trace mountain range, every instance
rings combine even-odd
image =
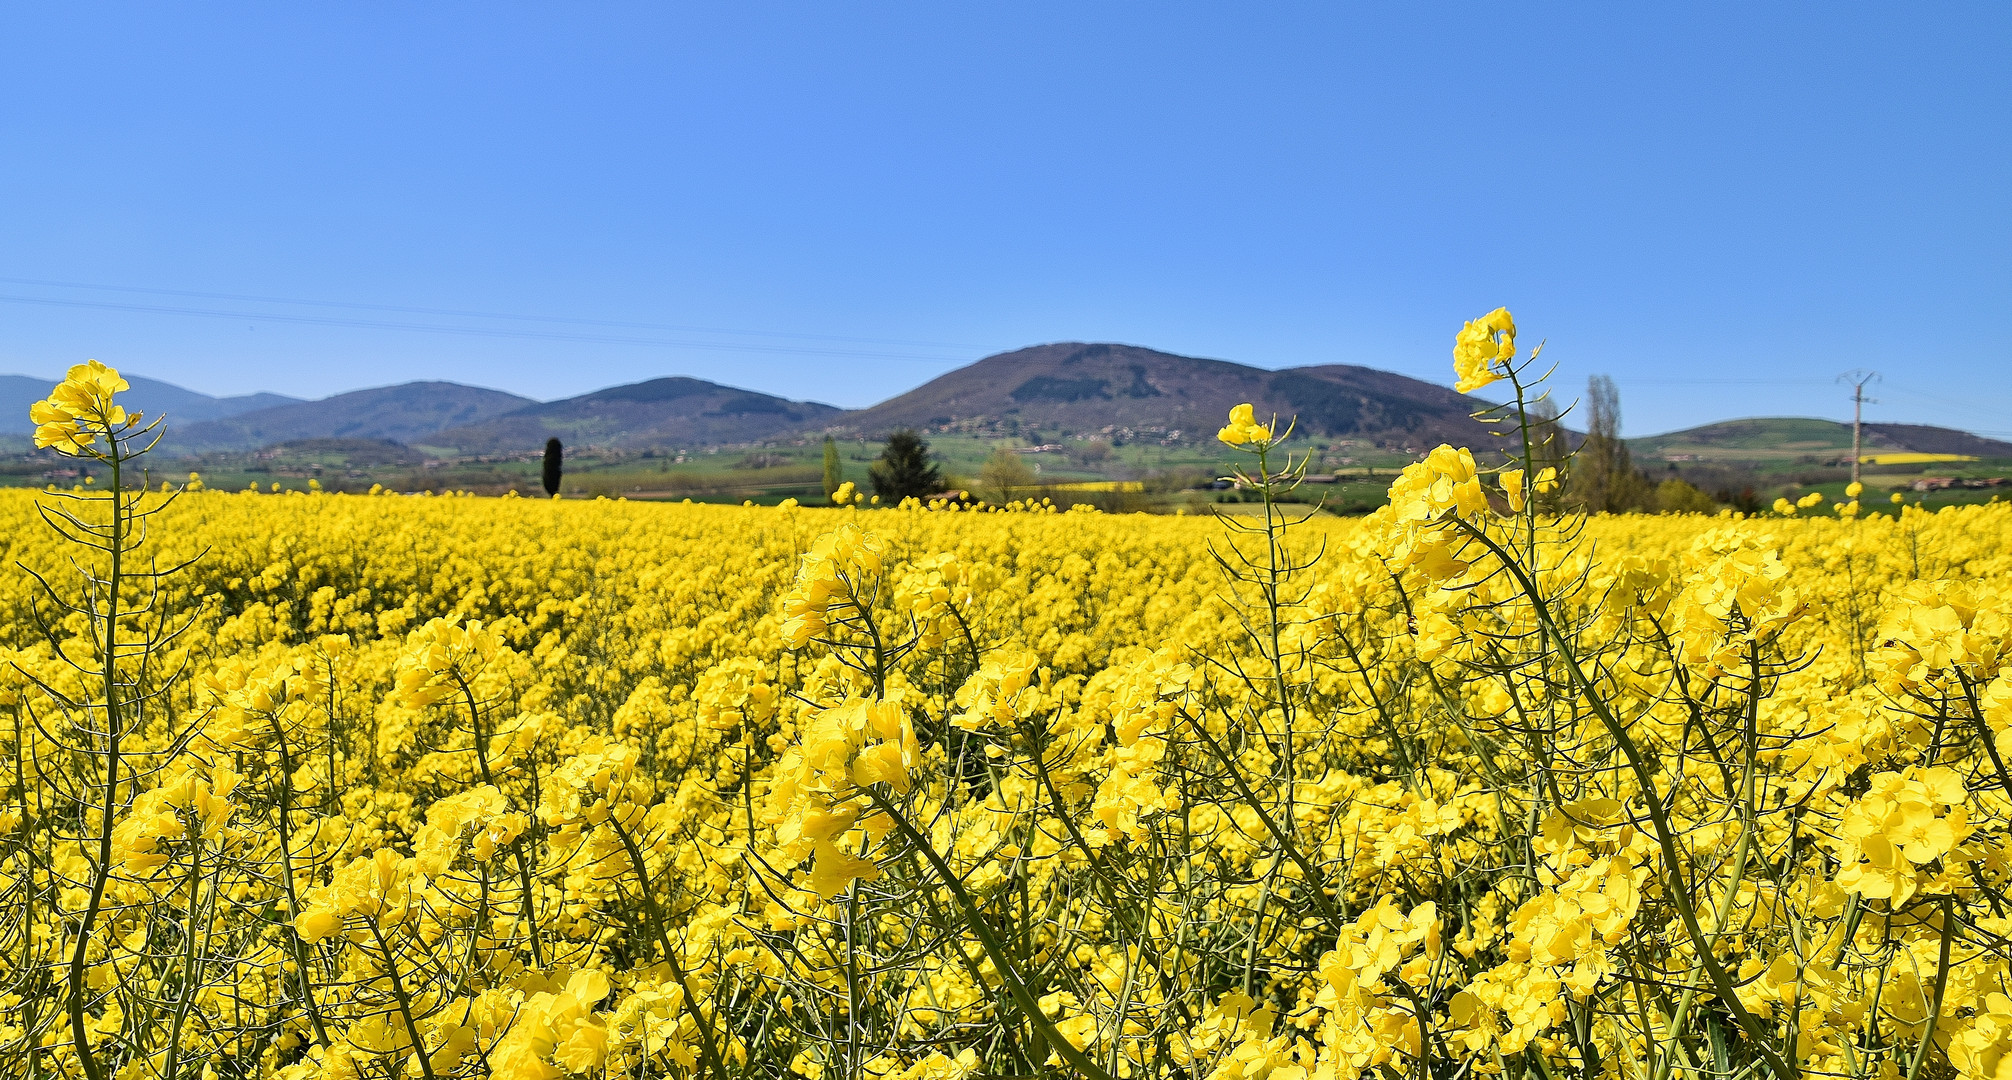
[[[538,451],[551,436],[577,448],[638,449],[734,445],[832,435],[877,439],[898,428],[1032,439],[1093,435],[1192,443],[1210,438],[1233,405],[1251,402],[1260,418],[1295,418],[1301,434],[1354,440],[1393,450],[1418,451],[1443,442],[1479,448],[1493,444],[1494,434],[1470,415],[1491,404],[1437,384],[1363,366],[1325,365],[1273,370],[1120,344],[1067,342],[1040,345],[986,357],[871,407],[852,411],[684,377],[659,378],[544,403],[496,390],[445,382],[415,382],[306,401],[270,394],[215,398],[134,375],[128,404],[165,417],[175,434],[162,449],[184,454],[253,450],[278,443],[333,439],[390,441],[445,455],[513,455]],[[1822,453],[1850,446],[1849,427],[1828,420],[1737,420],[1633,441],[1641,454],[1677,458],[1766,449],[1778,453]],[[2012,445],[1954,430],[1921,425],[1867,424],[1867,447],[2012,458]],[[26,434],[28,405],[48,394],[49,380],[0,375],[0,435]]]
[[[820,428],[844,411],[828,405],[791,400],[687,377],[671,377],[609,388],[558,401],[527,404],[496,416],[443,429],[422,441],[471,453],[502,453],[542,447],[547,438],[558,437],[570,445],[628,448],[732,444],[758,441],[788,432]]]
[[[119,399],[129,409],[140,409],[149,416],[166,415],[169,428],[182,428],[197,423],[304,403],[299,399],[271,393],[261,393],[219,398],[156,380],[127,375],[130,390]],[[34,429],[27,417],[31,404],[47,397],[55,380],[16,375],[0,375],[0,434],[28,434]]]
[[[310,439],[357,439],[388,440],[409,444],[423,441],[448,428],[481,423],[539,403],[513,394],[447,382],[415,382],[394,386],[359,390],[312,402],[296,402],[200,422],[179,429],[167,444],[173,452],[190,454],[223,450],[251,450],[276,443]]]

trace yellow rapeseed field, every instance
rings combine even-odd
[[[1228,1080],[1844,1076],[1888,1080],[2012,1074],[2012,773],[2012,509],[1995,505],[1878,518],[1796,504],[1771,517],[1577,517],[1555,513],[1559,475],[1539,470],[1515,406],[1501,413],[1504,450],[1438,449],[1395,481],[1390,507],[1348,522],[1274,503],[1304,467],[1279,428],[1240,407],[1219,436],[1266,514],[1217,519],[904,508],[770,509],[443,497],[221,494],[144,476],[147,423],[116,408],[117,373],[84,364],[35,412],[38,442],[112,465],[109,489],[0,495],[0,1074],[102,1080],[767,1076],[828,1080],[1060,1075]],[[1463,390],[1506,380],[1529,401],[1508,312],[1463,329],[1454,358]]]
[[[1953,462],[1970,462],[1978,460],[1977,456],[1947,453],[1901,452],[1889,452],[1864,455],[1859,459],[1862,463],[1880,465],[1896,465]]]

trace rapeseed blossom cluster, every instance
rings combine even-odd
[[[113,399],[116,394],[129,389],[129,384],[116,371],[97,361],[93,360],[70,368],[64,380],[54,388],[48,398],[37,402],[30,409],[29,419],[35,426],[33,441],[38,448],[52,448],[64,453],[81,454],[109,432],[123,431],[138,424],[142,418],[138,411],[130,414]]]
[[[783,602],[785,643],[797,648],[829,633],[833,622],[844,623],[861,615],[874,599],[864,593],[868,582],[876,579],[883,566],[878,542],[857,525],[847,524],[817,538],[808,552],[803,555],[795,587]]]
[[[1241,406],[1221,441],[1259,454],[1263,525],[1113,515],[741,507],[103,489],[52,502],[98,550],[38,528],[37,494],[0,491],[0,555],[43,573],[0,575],[0,1072],[90,1080],[717,1077],[957,1080],[984,1075],[1309,1080],[1418,1077],[1999,1077],[2012,1044],[2012,508],[1991,505],[1896,516],[1555,517],[1541,506],[1560,473],[1487,450],[1434,448],[1393,482],[1390,506],[1362,520],[1307,516],[1276,500],[1296,479],[1282,438]],[[146,431],[117,410],[118,374],[85,365],[36,410],[50,446],[130,464]],[[1459,376],[1522,383],[1506,310],[1459,333]]]
[[[1499,308],[1478,319],[1466,322],[1456,339],[1454,354],[1454,366],[1457,377],[1456,390],[1461,393],[1470,393],[1499,381],[1508,374],[1508,368],[1516,353],[1516,329],[1513,318],[1507,308]]]
[[[1273,438],[1272,426],[1255,421],[1253,405],[1246,403],[1235,406],[1231,411],[1228,423],[1218,433],[1219,440],[1233,447],[1243,447],[1267,443]]]

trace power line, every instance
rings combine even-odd
[[[678,333],[704,333],[830,341],[858,344],[896,345],[923,348],[973,349],[981,347],[960,343],[905,340],[780,331],[749,330],[660,323],[398,305],[377,304],[204,291],[83,283],[0,276],[0,284],[128,293],[370,311],[621,328],[657,330]]]
[[[961,356],[931,356],[748,343],[694,341],[522,329],[472,327],[266,312],[253,312],[40,297],[0,295],[0,303],[6,303],[254,321],[476,336],[788,355],[805,355],[931,363],[965,363],[969,358]]]
[[[1631,385],[1769,385],[1802,386],[1812,385],[1826,381],[1820,378],[1690,378],[1662,377],[1631,378],[1623,376],[1616,381]]]
[[[932,355],[765,344],[673,339],[546,330],[498,328],[298,314],[1,294],[0,303],[130,312],[135,313],[379,330],[731,352],[964,365],[975,359],[970,355]],[[732,330],[653,323],[531,315],[521,315],[395,305],[380,305],[181,290],[79,284],[0,276],[0,283],[24,283],[60,287],[335,308],[620,328],[659,329],[673,332],[730,334],[821,341],[927,346],[933,343],[786,332]],[[966,349],[983,354],[985,347],[935,343],[937,347]]]
[[[1989,409],[1979,406],[1975,401],[1965,402],[1926,393],[1902,385],[1886,383],[1887,390],[1981,416],[1989,415],[1995,418],[2004,416],[2002,411]]]
[[[0,294],[0,303],[103,310],[249,321],[442,334],[751,353],[897,361],[932,364],[968,364],[974,359],[969,355],[929,355],[748,343],[682,340],[546,330],[494,328],[270,312],[246,311]],[[316,301],[273,301],[277,303],[297,303],[361,309],[544,321],[544,316],[517,316],[386,305],[358,305]],[[555,318],[548,321],[592,325],[677,328],[662,324]],[[125,291],[201,297],[236,295],[136,288]],[[855,339],[832,336],[775,334],[817,340],[870,342],[889,339]],[[1043,358],[1014,358],[998,355],[985,357],[995,363],[1009,362],[1038,363]],[[684,329],[688,332],[757,334],[769,332]],[[239,299],[257,302],[260,298],[246,296]],[[27,280],[1,277],[0,282]],[[1288,369],[1256,368],[1268,372]],[[79,286],[108,289],[125,287]],[[975,352],[985,347],[968,346]]]

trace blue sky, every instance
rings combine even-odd
[[[867,405],[984,354],[1048,340],[1112,340],[1272,367],[1356,362],[1450,383],[1450,342],[1461,321],[1505,303],[1554,359],[1568,394],[1596,371],[1616,377],[1630,434],[1742,415],[1850,415],[1837,372],[1864,366],[1886,373],[1868,417],[2012,433],[2012,8],[2004,4],[1231,5],[1115,3],[773,5],[739,1],[669,5],[10,5],[0,23],[0,370],[47,375],[88,356],[217,395],[262,390],[309,396],[419,378],[449,378],[548,399],[659,375],[686,374],[845,406]]]

